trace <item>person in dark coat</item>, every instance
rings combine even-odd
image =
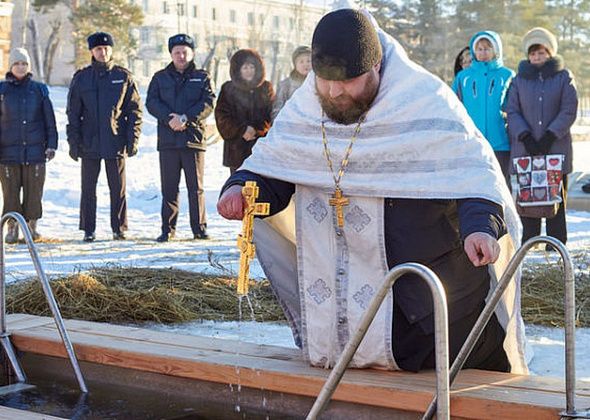
[[[179,207],[179,187],[181,171],[184,171],[188,195],[190,224],[194,239],[208,239],[204,190],[204,173],[206,142],[204,136],[205,120],[212,113],[215,96],[208,73],[202,69],[197,69],[194,62],[194,40],[186,34],[178,34],[168,39],[168,47],[172,60],[164,69],[155,73],[149,85],[146,102],[147,109],[158,121],[158,139],[157,148],[159,152],[162,199],[162,219],[161,234],[156,240],[164,243],[175,236]]]
[[[472,61],[470,47],[466,45],[459,53],[455,58],[454,67],[454,76],[456,77],[459,72],[467,68],[471,65]]]
[[[302,347],[306,359],[315,366],[332,367],[352,335],[390,268],[409,261],[423,263],[439,275],[445,290],[449,311],[450,359],[454,359],[484,306],[492,275],[487,265],[509,258],[509,248],[501,245],[516,239],[517,217],[508,188],[491,149],[453,95],[435,93],[449,88],[433,75],[419,71],[390,36],[377,32],[366,14],[349,8],[325,14],[315,29],[312,42],[312,64],[316,84],[305,83],[281,111],[265,139],[224,185],[217,207],[220,216],[239,221],[244,215],[243,184],[255,180],[260,190],[257,201],[270,203],[270,222],[257,221],[254,233],[257,255],[291,325],[296,343]],[[433,308],[428,287],[414,274],[402,275],[376,316],[352,362],[355,367],[377,367],[415,371],[432,368],[435,362]],[[492,370],[525,372],[523,328],[517,300],[518,279],[510,297],[514,331],[501,316],[494,314],[464,366]],[[466,189],[466,181],[474,184]]]
[[[256,51],[249,49],[243,49],[236,52],[230,60],[230,72],[231,80],[223,83],[215,111],[215,117],[218,130],[224,141],[223,165],[230,168],[230,173],[234,173],[251,153],[258,139],[265,136],[271,124],[271,115],[274,98],[274,91],[271,83],[265,80],[265,68],[261,57]]]
[[[40,235],[37,231],[37,220],[42,217],[42,197],[46,171],[45,162],[54,158],[58,139],[54,112],[47,86],[42,83],[32,80],[32,75],[29,71],[30,57],[24,48],[15,48],[10,53],[9,70],[4,81],[0,82],[0,176],[4,201],[3,214],[10,212],[18,212],[25,218],[34,240],[40,239]],[[11,219],[8,223],[8,231],[5,239],[7,243],[17,243],[19,230],[15,221]]]
[[[561,154],[565,157],[562,168],[563,174],[562,202],[556,215],[546,220],[547,235],[557,238],[565,244],[567,240],[567,231],[565,214],[567,191],[567,174],[571,173],[573,155],[571,129],[577,115],[578,97],[572,73],[565,68],[563,58],[557,54],[558,45],[555,36],[546,29],[538,27],[530,30],[523,38],[523,45],[528,58],[520,62],[517,75],[514,79],[508,93],[507,116],[508,127],[511,143],[511,158],[552,154]],[[522,217],[523,231],[523,242],[532,237],[540,234],[542,219]]]
[[[70,85],[67,108],[68,123],[67,130],[70,157],[76,161],[81,157],[81,192],[79,229],[84,231],[84,241],[91,242],[95,240],[96,217],[96,188],[102,160],[104,160],[110,193],[110,222],[114,240],[124,240],[128,226],[127,215],[125,159],[137,154],[142,120],[141,102],[137,86],[132,75],[127,69],[114,64],[112,57],[113,38],[109,33],[98,32],[88,36],[88,46],[92,56],[91,64],[75,73]]]
[[[295,49],[292,55],[293,69],[288,77],[284,79],[279,83],[275,100],[273,105],[272,118],[274,120],[276,116],[282,108],[286,102],[302,84],[311,69],[311,49],[306,46],[300,46]]]

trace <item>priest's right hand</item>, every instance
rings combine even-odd
[[[244,215],[244,210],[246,205],[245,200],[242,194],[242,185],[233,185],[226,190],[221,196],[217,204],[217,212],[223,217],[230,220],[242,220]]]

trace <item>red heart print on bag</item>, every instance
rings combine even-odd
[[[523,170],[527,170],[527,169],[529,165],[530,159],[525,158],[521,158],[517,160],[518,164]]]
[[[560,159],[556,158],[550,158],[549,160],[549,164],[553,167],[557,166],[560,162]]]

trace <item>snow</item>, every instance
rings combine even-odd
[[[222,146],[221,142],[212,145],[206,153],[205,185],[209,232],[212,238],[208,241],[193,241],[188,219],[186,189],[182,180],[180,193],[181,207],[176,240],[161,244],[154,241],[160,232],[160,195],[158,155],[156,149],[156,121],[144,110],[144,121],[139,154],[127,160],[128,217],[129,221],[128,241],[111,241],[108,187],[104,170],[99,179],[97,214],[97,241],[90,243],[81,242],[83,232],[78,230],[78,212],[80,184],[80,163],[69,159],[65,137],[67,88],[53,87],[50,92],[56,112],[60,141],[56,158],[47,165],[47,177],[43,202],[44,216],[39,223],[39,230],[46,237],[60,239],[55,243],[44,243],[37,245],[44,269],[51,276],[67,274],[106,264],[152,267],[172,267],[199,272],[216,273],[226,270],[237,272],[239,255],[235,246],[235,239],[240,227],[239,223],[226,221],[216,214],[215,205],[220,189],[230,171],[221,164]],[[170,327],[158,325],[149,326],[155,329],[266,344],[295,347],[289,327],[284,324],[247,322],[191,322]],[[529,365],[533,374],[549,376],[563,376],[564,365],[563,330],[534,326],[527,326],[528,340],[536,354]],[[572,254],[587,252],[590,247],[590,212],[568,211],[569,247]],[[7,281],[16,281],[36,275],[25,244],[6,246]],[[590,344],[590,328],[576,331],[578,379],[590,380],[590,353],[584,351]],[[590,142],[576,142],[575,147],[574,171],[590,171]],[[252,265],[252,274],[256,279],[264,276],[260,267],[255,261]],[[554,257],[538,252],[530,257],[531,262]]]

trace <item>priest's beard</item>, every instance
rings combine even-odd
[[[326,115],[333,121],[340,124],[347,125],[357,123],[360,117],[370,109],[371,105],[377,94],[379,86],[379,79],[375,73],[371,72],[366,84],[365,88],[361,94],[357,97],[353,97],[346,92],[335,98],[332,98],[327,95],[322,95],[316,87],[316,93],[320,101],[321,106]]]

